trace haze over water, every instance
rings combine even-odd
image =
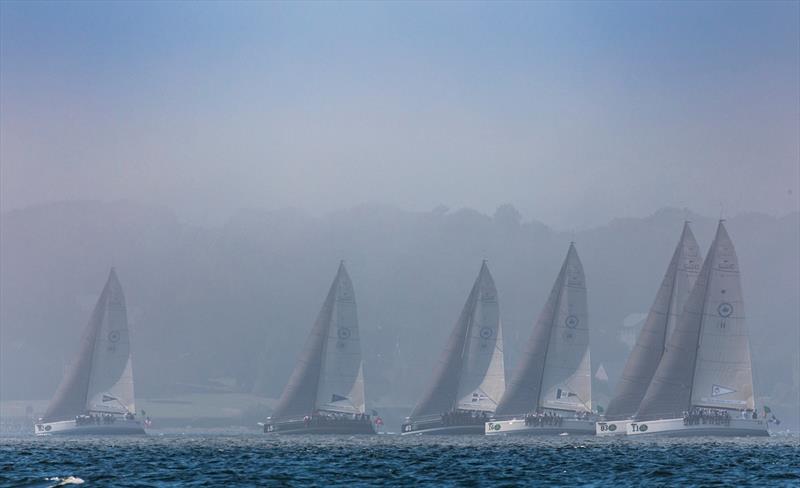
[[[1,2],[0,17],[0,487],[84,482],[90,486],[278,485],[669,485],[796,486],[800,481],[797,434],[800,415],[800,2],[375,2]],[[496,282],[508,374],[516,367],[570,242],[575,242],[586,271],[593,407],[607,405],[686,219],[705,254],[719,218],[724,217],[740,261],[757,407],[769,406],[783,421],[780,436],[763,439],[626,440],[562,436],[544,439],[373,436],[271,437],[256,433],[285,386],[340,260],[346,261],[357,299],[367,412],[376,408],[394,433],[422,395],[481,261],[487,259]],[[33,439],[31,424],[44,410],[79,347],[80,337],[111,266],[118,271],[127,301],[137,405],[154,417],[150,436],[138,438]]]

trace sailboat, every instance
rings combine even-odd
[[[756,416],[749,340],[744,311],[738,261],[733,244],[724,225],[724,221],[720,221],[713,242],[675,328],[668,340],[666,349],[634,418],[627,426],[627,435],[657,434],[676,436],[710,435],[721,436],[768,436],[767,421]]]
[[[596,430],[597,435],[626,435],[627,425],[638,409],[662,357],[668,338],[673,331],[702,265],[702,259],[699,248],[688,222],[685,222],[680,238],[649,313],[626,364],[614,395],[607,408],[603,419],[597,422]]]
[[[136,415],[130,343],[125,299],[116,271],[112,268],[89,322],[83,334],[80,351],[69,367],[44,415],[34,426],[35,435],[76,434],[145,434],[143,425]]]
[[[450,335],[439,367],[427,392],[401,427],[401,434],[482,434],[485,420],[495,409],[505,389],[505,376],[502,331],[497,293],[494,281],[484,260],[461,313]]]
[[[264,433],[299,434],[372,434],[376,431],[369,416],[365,412],[365,394],[363,368],[354,287],[342,261],[299,359],[272,414],[263,425]]]
[[[527,345],[525,354],[496,410],[494,417],[485,423],[485,433],[489,435],[504,434],[550,435],[557,434],[595,434],[595,428],[591,412],[591,376],[586,284],[583,267],[572,242],[548,299],[537,321]]]

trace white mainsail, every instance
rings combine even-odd
[[[509,383],[508,387],[496,410],[497,415],[520,415],[542,408],[575,411],[591,411],[591,377],[586,287],[583,268],[574,245],[570,244],[569,250],[547,300],[534,326],[523,356]]]
[[[87,398],[87,410],[106,411],[122,413],[135,412],[132,369],[126,305],[120,284],[112,270],[113,279],[109,279],[109,294],[106,304],[105,317],[96,337]]]
[[[493,412],[505,389],[505,376],[502,333],[496,289],[484,261],[478,284],[479,288],[473,311],[471,315],[463,357],[463,364],[459,382],[456,407],[460,409]]]
[[[316,408],[324,410],[349,413],[365,414],[365,405],[363,371],[355,297],[352,283],[342,263],[335,281],[335,300],[324,348],[322,367],[316,399]]]
[[[135,413],[134,391],[129,331],[124,294],[114,269],[112,267],[109,277],[96,305],[91,319],[84,332],[80,352],[69,368],[45,414],[44,419],[49,421],[70,419],[89,411],[115,413]]]
[[[358,414],[365,413],[365,392],[355,296],[351,280],[342,261],[295,367],[272,414],[272,419],[285,419],[300,418],[312,414],[317,410]]]
[[[540,398],[540,406],[547,408],[580,411],[591,411],[591,374],[586,286],[583,268],[574,246],[570,245],[560,279],[562,285],[557,311],[554,317],[545,361]]]
[[[412,412],[411,417],[415,418],[442,414],[457,409],[493,412],[505,390],[505,374],[502,333],[496,287],[485,260],[460,314],[450,334],[443,353],[441,362],[427,391]]]
[[[698,346],[691,400],[692,405],[706,407],[754,409],[752,371],[748,333],[745,318],[738,261],[733,244],[722,222],[720,222],[711,257],[711,270],[707,286]]]

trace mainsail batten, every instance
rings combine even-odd
[[[67,420],[88,412],[135,413],[133,377],[127,316],[124,295],[115,271],[112,267],[107,281],[95,307],[92,316],[83,334],[81,349],[76,359],[70,366],[43,418],[46,421]]]
[[[411,418],[439,415],[456,409],[493,412],[505,389],[505,371],[502,340],[502,332],[496,286],[487,265],[484,261],[459,317],[449,337],[439,367],[427,392],[411,413]]]
[[[744,320],[738,264],[734,249],[723,223],[720,221],[715,238],[674,331],[670,336],[665,352],[636,414],[636,419],[653,419],[680,416],[692,406],[753,409],[754,404],[748,336]]]
[[[674,329],[699,272],[702,262],[698,245],[687,221],[681,235],[650,311],[623,371],[622,376],[615,393],[606,410],[606,418],[611,419],[627,418],[635,414],[651,382],[665,349],[668,338]]]
[[[496,411],[499,415],[524,414],[541,407],[549,409],[591,411],[591,379],[586,288],[583,267],[572,243],[546,303],[538,318],[526,347],[526,353],[514,375]]]

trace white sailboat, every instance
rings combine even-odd
[[[44,415],[35,425],[35,435],[70,434],[145,434],[144,427],[136,416],[130,343],[125,299],[115,271],[112,267],[107,281],[93,312],[91,319],[84,332],[80,352],[68,369]]]
[[[485,420],[495,409],[505,390],[505,374],[502,332],[497,291],[486,261],[484,261],[459,318],[450,335],[441,363],[428,391],[401,427],[402,434],[481,434]]]
[[[316,434],[322,433],[371,434],[375,432],[370,417],[366,413],[364,379],[355,296],[352,282],[342,262],[297,364],[271,417],[264,424],[264,432]]]
[[[749,340],[744,311],[738,261],[733,244],[721,220],[708,254],[673,332],[669,337],[666,349],[650,384],[632,421],[627,426],[627,435],[647,435],[656,434],[676,436],[710,435],[721,436],[768,436],[767,421],[757,418],[755,409]]]
[[[574,245],[570,244],[568,252],[546,304],[537,321],[520,366],[515,372],[493,418],[484,425],[485,434],[522,434],[533,435],[570,433],[575,434],[595,434],[594,422],[591,418],[591,376],[586,284],[583,268]]]
[[[626,364],[614,395],[607,408],[604,417],[596,423],[596,435],[625,435],[630,420],[637,411],[663,355],[668,338],[673,331],[702,265],[702,259],[699,248],[688,222],[685,222],[681,235],[650,311]]]

